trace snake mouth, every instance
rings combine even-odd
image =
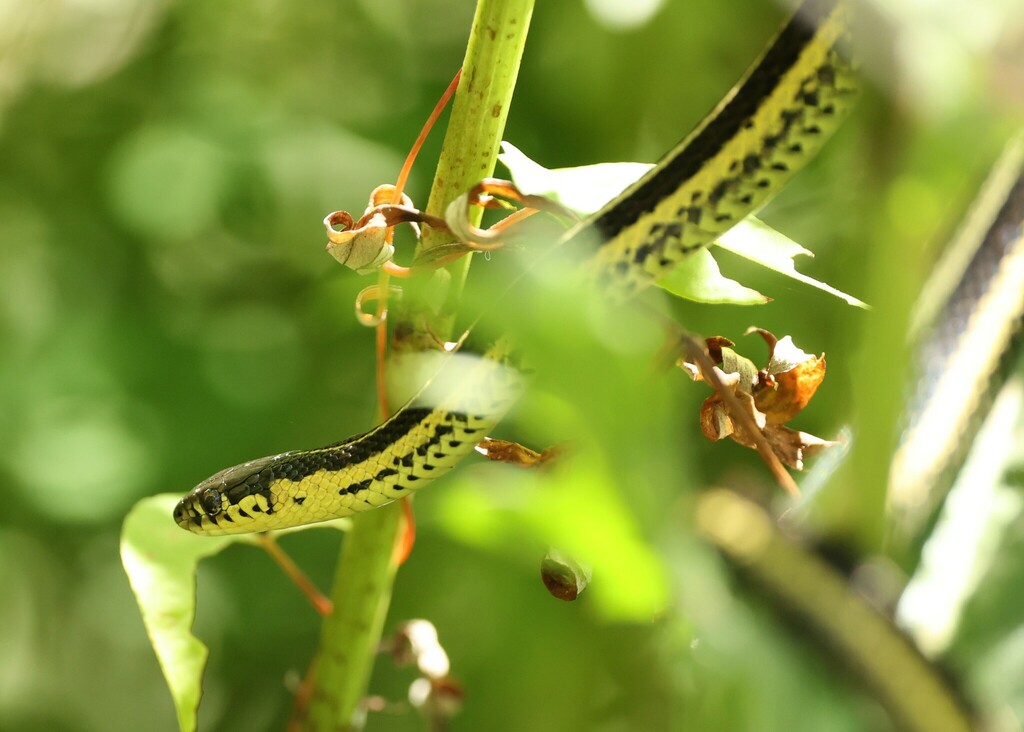
[[[204,507],[202,499],[190,494],[178,502],[172,512],[173,519],[180,528],[194,534],[202,536],[221,535],[232,533],[244,533],[246,529],[232,529],[234,521],[227,512],[217,515],[211,515]],[[226,523],[222,523],[222,519],[226,520]]]
[[[173,518],[176,524],[182,528],[186,528],[189,520],[187,509],[184,500],[178,502],[173,511]]]
[[[203,526],[203,514],[194,507],[189,499],[185,498],[178,502],[173,511],[173,519],[178,526],[183,529],[195,533],[199,533]]]

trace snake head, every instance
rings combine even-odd
[[[227,487],[222,474],[228,471],[223,471],[201,483],[180,500],[173,512],[174,521],[182,528],[199,534],[220,533],[215,531],[219,524],[218,516],[224,515],[229,506],[226,494]]]
[[[259,524],[258,515],[272,512],[269,503],[270,498],[266,486],[273,476],[273,465],[284,456],[276,455],[255,460],[225,469],[201,482],[180,500],[173,512],[174,521],[182,528],[196,534],[214,535],[250,532],[264,530]]]

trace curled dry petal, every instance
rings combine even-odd
[[[783,425],[770,424],[764,429],[764,433],[772,447],[773,451],[785,465],[796,470],[803,470],[803,458],[810,457],[825,448],[840,444],[839,442],[824,440],[808,433],[794,430]]]
[[[509,464],[523,468],[531,468],[544,466],[562,454],[566,450],[562,444],[546,448],[539,453],[518,443],[509,441],[485,437],[476,445],[476,450],[490,460]]]
[[[825,357],[823,353],[821,357],[811,356],[806,360],[787,371],[775,374],[771,381],[756,389],[754,396],[758,409],[765,413],[770,424],[784,424],[792,419],[803,410],[814,395],[824,378],[826,369]]]
[[[786,336],[781,339],[777,340],[771,348],[771,356],[765,370],[767,374],[772,376],[792,370],[801,364],[813,358],[813,354],[808,354],[797,347],[790,336]]]
[[[329,239],[327,250],[336,260],[361,274],[371,273],[391,259],[395,250],[388,238],[389,228],[401,223],[410,223],[419,238],[419,222],[438,228],[445,228],[444,221],[413,208],[411,200],[403,193],[399,203],[393,203],[396,187],[387,183],[374,189],[362,217],[357,222],[347,211],[336,211],[329,214],[323,221]]]
[[[505,227],[497,225],[489,229],[482,229],[471,222],[472,207],[493,208],[515,208],[509,202],[530,209],[545,211],[575,221],[579,217],[560,204],[542,196],[524,194],[510,181],[493,178],[488,178],[481,181],[467,192],[450,203],[445,214],[445,220],[452,233],[471,250],[490,250],[502,247],[515,232],[515,227]]]
[[[712,361],[717,365],[721,365],[723,361],[723,357],[722,348],[732,348],[736,344],[723,336],[715,336],[705,339],[708,354]]]
[[[394,255],[394,246],[386,241],[387,224],[382,215],[378,214],[363,217],[358,222],[354,222],[348,212],[339,211],[329,214],[323,222],[328,231],[329,242],[326,250],[339,262],[362,274],[367,274],[376,270]],[[343,227],[340,232],[336,227]]]
[[[779,339],[767,330],[752,328],[746,332],[759,334],[768,345],[771,353],[767,367],[758,370],[754,364],[734,351],[732,342],[722,337],[705,339],[707,356],[716,364],[715,371],[727,396],[731,394],[743,414],[733,413],[734,408],[720,391],[704,400],[700,412],[701,429],[707,438],[714,441],[729,437],[742,445],[756,449],[758,436],[749,434],[754,425],[780,461],[791,469],[802,470],[804,458],[836,443],[783,426],[806,406],[822,382],[826,367],[824,355],[817,357],[798,349],[789,336]],[[710,381],[699,364],[681,360],[678,365],[696,381]]]
[[[552,548],[543,559],[541,566],[541,575],[543,583],[551,595],[558,599],[565,601],[573,601],[585,590],[592,577],[590,568]]]
[[[741,444],[752,448],[756,447],[754,439],[743,426],[744,422],[735,418],[727,402],[717,394],[703,401],[701,412],[701,426],[705,436],[714,442],[729,436]],[[766,425],[765,416],[757,410],[751,395],[743,390],[732,391],[744,411],[753,421],[759,431],[763,431]]]
[[[757,334],[761,336],[765,341],[769,348],[770,353],[774,353],[775,346],[778,340],[774,334],[767,330],[754,326],[750,326],[744,333],[744,335]]]

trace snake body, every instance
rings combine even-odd
[[[908,410],[910,417],[891,467],[889,492],[891,508],[906,530],[920,525],[943,499],[987,411],[986,406],[1008,375],[1002,366],[1016,358],[1021,346],[1021,329],[1024,322],[1024,130],[1008,148],[980,192],[974,208],[924,291],[933,295],[918,312],[922,320],[931,321],[919,333],[917,388]]]
[[[501,340],[480,357],[463,357],[460,369],[448,369],[448,378],[436,379],[387,420],[366,433],[318,449],[293,451],[254,460],[218,472],[198,485],[175,507],[174,518],[179,525],[196,533],[221,534],[271,530],[333,519],[385,505],[449,472],[496,425],[514,401],[519,389],[518,374],[504,363],[509,350],[506,342]]]
[[[914,331],[919,363],[904,436],[891,464],[890,518],[899,538],[913,539],[946,498],[947,492],[978,432],[992,400],[1019,362],[1024,318],[1024,133],[1022,129],[986,181],[967,218],[922,291]],[[741,579],[773,603],[783,619],[794,622],[801,639],[813,638],[826,655],[860,680],[889,713],[894,727],[915,732],[968,732],[987,728],[983,712],[963,687],[928,660],[888,613],[879,610],[823,557],[779,529],[765,510],[741,494],[719,489],[701,495],[696,512],[698,530],[727,558]],[[921,604],[910,597],[915,583],[960,584],[958,579],[947,580],[948,555],[926,550],[899,605]],[[932,604],[911,627],[934,623]],[[983,485],[968,483],[962,489],[971,494],[986,491]],[[979,550],[964,544],[960,548],[970,554]],[[970,566],[971,558],[957,559]],[[929,543],[938,535],[929,531]]]
[[[852,70],[841,54],[848,25],[849,6],[824,2],[806,2],[734,88],[702,122],[646,174],[569,236],[592,230],[602,245],[590,265],[604,285],[636,291],[668,273],[688,254],[705,247],[767,201],[812,158],[837,127],[851,104],[856,90]]]
[[[585,266],[597,285],[632,294],[669,272],[685,256],[704,247],[767,201],[813,156],[838,125],[853,96],[852,72],[842,56],[848,8],[835,0],[807,0],[723,101],[650,171],[592,217],[567,232],[560,244],[579,242],[594,248]],[[367,433],[318,449],[282,453],[227,468],[197,485],[177,506],[173,516],[180,527],[199,534],[228,534],[278,529],[340,517],[381,506],[424,486],[448,472],[498,423],[514,400],[517,389],[513,373],[503,362],[509,347],[501,341],[444,387],[431,383],[389,419]],[[465,394],[476,393],[467,407]]]

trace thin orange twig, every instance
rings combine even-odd
[[[316,668],[315,658],[310,664],[297,689],[294,697],[291,715],[285,732],[301,732],[305,724],[309,705],[313,693]]]
[[[375,333],[377,394],[379,409],[383,418],[391,416],[386,383],[386,362],[388,341],[387,318],[387,301],[389,276],[408,277],[413,274],[412,269],[387,261],[380,269],[378,283],[381,294],[377,304],[377,324]],[[413,164],[426,138],[456,90],[461,78],[461,67],[438,101],[413,144],[397,177],[392,202],[399,204]],[[415,541],[415,519],[408,499],[403,499],[404,527],[396,547],[396,562],[400,565],[407,559]],[[393,240],[394,227],[389,227],[385,241],[390,244]]]
[[[377,324],[375,328],[376,378],[376,386],[379,410],[382,417],[386,419],[390,414],[386,382],[386,363],[388,339],[387,319],[387,301],[389,274],[385,270],[381,269],[378,276],[379,297],[377,303]]]
[[[378,403],[381,414],[386,419],[390,413],[387,396],[386,385],[387,323],[386,324],[388,283],[389,276],[408,277],[412,275],[412,269],[388,261],[381,268],[378,282],[381,294],[377,305],[376,350],[377,366],[376,370]],[[393,204],[399,204],[413,164],[426,138],[455,91],[461,78],[461,67],[438,101],[410,149],[397,178],[392,199]],[[394,234],[394,227],[389,227],[384,240],[388,243],[392,243]]]
[[[411,501],[408,497],[402,499],[403,519],[403,527],[399,534],[394,551],[394,561],[397,566],[403,565],[410,555],[416,540],[416,528],[415,515],[412,509],[412,505]]]
[[[528,218],[540,212],[537,208],[523,208],[515,211],[488,228],[487,232],[497,232],[519,223]],[[497,241],[490,243],[483,243],[470,241],[466,243],[468,247],[476,251],[486,252],[493,251],[503,248],[505,245],[505,241]]]
[[[327,616],[331,614],[333,607],[331,600],[322,594],[291,559],[280,547],[271,534],[265,533],[257,535],[261,545],[292,581],[304,594],[318,613],[323,616]]]
[[[409,153],[396,181],[396,188],[393,203],[399,203],[413,163],[419,152],[427,136],[450,99],[455,92],[461,78],[461,67],[456,73],[425,123],[418,136],[410,149]]]

